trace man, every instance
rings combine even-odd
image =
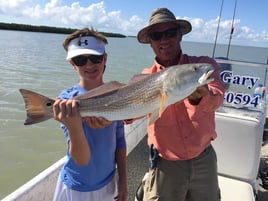
[[[216,154],[210,142],[216,138],[214,114],[217,108],[222,104],[225,90],[224,84],[221,80],[217,63],[212,59],[208,57],[199,57],[191,56],[182,53],[180,43],[182,36],[190,32],[192,28],[188,21],[176,19],[173,13],[166,8],[159,8],[153,11],[149,21],[149,25],[142,29],[138,33],[137,38],[140,43],[150,44],[155,54],[155,58],[153,66],[148,69],[144,69],[143,73],[154,73],[160,71],[173,65],[192,63],[209,63],[213,65],[215,69],[212,75],[214,81],[204,86],[199,87],[197,90],[183,101],[170,105],[156,122],[148,127],[148,144],[151,145],[151,151],[158,153],[158,157],[154,160],[148,176],[144,184],[144,201],[219,201],[220,199],[217,175],[217,171]]]

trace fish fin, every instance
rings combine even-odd
[[[129,84],[133,84],[137,82],[146,78],[152,74],[137,74],[133,76],[130,81]]]
[[[158,109],[154,111],[150,114],[149,122],[149,126],[150,125],[155,122],[158,118],[160,118],[162,114],[165,109],[165,105],[164,107],[166,100],[166,93],[164,92],[165,93],[161,93],[161,98],[160,105],[159,109]]]
[[[74,99],[78,100],[94,98],[94,97],[101,96],[101,95],[109,93],[114,92],[123,87],[127,85],[124,84],[116,81],[111,81],[91,90],[84,94],[74,97]]]
[[[158,109],[154,111],[150,114],[149,122],[149,125],[153,124],[159,117],[159,110]]]
[[[166,101],[166,93],[164,92],[165,93],[161,93],[161,100],[159,110],[159,116],[160,118],[164,110],[164,105]]]
[[[19,89],[20,92],[23,97],[25,103],[25,107],[27,115],[27,119],[25,121],[24,125],[36,124],[37,123],[42,122],[49,119],[53,117],[52,107],[55,101],[56,100],[51,99],[47,97],[32,91],[24,89]]]

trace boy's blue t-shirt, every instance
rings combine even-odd
[[[61,126],[64,131],[67,141],[68,145],[67,156],[67,160],[64,165],[61,171],[61,179],[65,185],[69,188],[74,190],[79,191],[85,192],[97,190],[101,188],[110,182],[113,178],[115,174],[116,167],[115,160],[115,153],[116,149],[125,149],[126,145],[124,133],[124,125],[122,121],[113,121],[112,124],[102,129],[92,129],[83,122],[83,126],[87,140],[89,144],[91,152],[91,158],[89,164],[85,166],[77,165],[70,155],[69,150],[69,140],[68,131],[66,127],[62,124]],[[71,99],[76,96],[88,92],[78,84],[65,90],[60,94],[60,98],[65,99]]]

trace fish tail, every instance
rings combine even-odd
[[[20,92],[23,97],[25,103],[25,107],[27,115],[27,119],[25,121],[24,125],[36,124],[37,123],[45,121],[53,117],[53,112],[52,107],[55,101],[56,100],[54,100],[42,95],[29,90],[23,89],[19,89]]]

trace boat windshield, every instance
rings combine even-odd
[[[215,58],[218,64],[221,69],[221,77],[226,85],[226,91],[224,99],[224,106],[239,108],[245,108],[251,110],[261,111],[266,113],[266,107],[268,99],[267,90],[267,76],[268,64],[248,62],[234,60],[230,60],[223,58]]]

